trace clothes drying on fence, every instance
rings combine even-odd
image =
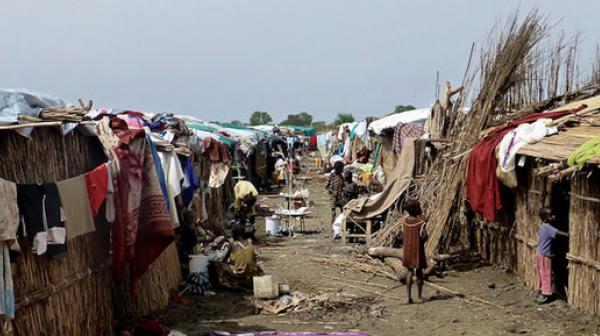
[[[19,223],[19,212],[17,202],[17,188],[15,183],[1,179],[0,180],[0,199],[2,200],[0,203],[0,241],[4,241],[15,240]]]
[[[502,140],[505,135],[521,124],[534,122],[540,118],[555,119],[569,114],[577,112],[584,107],[580,107],[573,110],[569,110],[545,113],[534,113],[517,120],[512,121],[506,125],[500,126],[489,132],[487,136],[478,142],[472,149],[469,155],[467,178],[467,197],[470,202],[471,208],[474,212],[482,213],[485,219],[491,222],[495,221],[496,211],[502,208],[502,202],[500,196],[500,188],[496,173],[498,162],[495,152],[496,147]]]
[[[86,185],[86,179],[83,175],[60,181],[56,183],[61,199],[62,204],[65,212],[65,223],[67,238],[70,240],[81,235],[95,231],[95,226],[89,199],[90,198],[86,196],[88,192]],[[103,183],[107,183],[104,179]]]
[[[109,180],[109,169],[108,164],[102,164],[93,170],[85,175],[85,182],[86,184],[89,202],[93,216],[97,216],[101,206],[105,201],[109,186],[109,182],[112,184]]]
[[[567,162],[569,166],[579,166],[581,169],[589,159],[600,157],[600,135],[589,140],[582,145],[573,152],[569,157]]]
[[[27,240],[34,253],[39,255],[44,254],[51,258],[60,258],[67,254],[66,236],[59,193],[55,183],[48,183],[46,184],[17,184],[17,201],[22,218],[21,231],[23,235]]]

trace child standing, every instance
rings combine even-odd
[[[552,241],[559,235],[568,237],[568,233],[558,230],[551,224],[554,220],[554,216],[551,209],[545,207],[539,210],[539,216],[542,221],[542,224],[538,232],[538,241],[536,259],[536,266],[538,278],[538,290],[541,292],[535,301],[539,304],[543,304],[549,302],[553,294],[552,277],[552,258],[554,255],[552,249]]]
[[[339,208],[341,213],[345,204],[344,187],[344,180],[342,175],[344,166],[341,161],[336,161],[333,166],[333,169],[329,176],[327,181],[326,188],[330,194],[331,206],[331,222],[334,223],[336,216],[336,209]]]
[[[423,274],[423,270],[427,267],[427,263],[425,253],[425,243],[428,237],[425,225],[426,224],[419,201],[415,199],[409,199],[404,205],[404,209],[408,214],[403,223],[403,266],[407,268],[406,278],[407,290],[407,304],[413,303],[412,294],[412,280],[413,272],[416,274],[417,296],[417,303],[423,303],[424,299],[422,293],[424,279]]]
[[[353,176],[352,172],[348,171],[347,170],[344,174],[344,189],[345,201],[347,202],[353,199],[354,199],[358,198],[359,192],[358,187],[353,181]]]

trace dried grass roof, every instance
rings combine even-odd
[[[556,135],[545,138],[537,143],[523,146],[518,153],[524,155],[556,161],[561,161],[565,160],[580,146],[590,139],[594,137],[600,136],[600,113],[598,112],[580,118],[577,122],[575,126],[566,128]],[[600,94],[596,96],[586,99],[575,101],[555,109],[551,111],[571,109],[584,104],[588,107],[580,112],[592,111],[600,109]],[[588,160],[589,164],[600,164],[600,157]]]
[[[590,139],[594,137],[600,136],[600,114],[594,114],[581,120],[578,126],[568,128],[556,135],[547,137],[535,144],[525,145],[519,150],[518,154],[555,161],[562,161],[567,159],[577,148]],[[589,164],[600,164],[600,157],[588,160]]]

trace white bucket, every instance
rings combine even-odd
[[[189,255],[189,272],[192,273],[200,273],[208,275],[208,269],[209,257],[205,255]]]
[[[269,235],[277,235],[280,231],[280,225],[281,227],[280,219],[278,216],[274,215],[270,217],[266,217],[266,234]]]

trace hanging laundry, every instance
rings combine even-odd
[[[112,170],[113,170],[111,163],[107,163],[107,168],[108,166],[107,173],[108,176],[107,181],[107,189],[105,199],[105,217],[108,223],[113,223],[115,220],[116,212],[114,199],[114,195],[115,191],[114,186]]]
[[[65,222],[67,237],[70,240],[87,233],[95,231],[95,226],[89,199],[84,195],[88,195],[88,190],[86,184],[86,177],[84,175],[61,181],[56,183],[64,210],[66,219]]]
[[[44,254],[51,258],[59,258],[67,255],[67,244],[64,240],[65,234],[60,197],[57,188],[55,184],[48,183],[40,185],[36,184],[17,184],[17,203],[22,217],[21,226],[21,230],[35,253],[39,255]]]
[[[582,169],[587,161],[593,158],[600,157],[600,135],[589,140],[575,150],[569,157],[567,162],[569,166],[573,166],[577,165]]]
[[[152,138],[148,135],[146,135],[146,140],[151,151],[157,175],[162,192],[166,203],[168,208],[170,208],[169,196],[166,181],[165,174],[163,170],[163,166],[156,147],[153,141],[154,138]]]
[[[209,181],[208,183],[209,187],[214,188],[218,188],[223,185],[227,176],[229,172],[230,167],[220,162],[212,162],[211,164]]]
[[[169,213],[161,190],[156,172],[152,154],[148,147],[144,130],[129,130],[127,126],[123,121],[116,118],[111,119],[107,128],[105,119],[98,128],[100,138],[105,150],[109,154],[109,158],[117,160],[119,170],[116,176],[115,193],[117,214],[112,233],[113,255],[113,275],[117,282],[122,282],[126,263],[130,262],[130,291],[133,298],[137,296],[141,277],[148,267],[174,239],[174,232]],[[114,148],[106,148],[106,145],[116,144]]]
[[[179,227],[180,223],[175,199],[182,191],[182,185],[185,175],[180,162],[177,156],[174,152],[159,152],[158,155],[160,159],[163,170],[165,174],[165,178],[167,185],[168,200],[170,217],[174,228]]]
[[[12,319],[15,317],[15,300],[11,266],[9,252],[9,243],[3,240],[0,244],[0,315],[5,315]]]
[[[509,172],[515,170],[515,160],[517,152],[526,144],[533,144],[538,142],[551,133],[552,129],[545,126],[552,121],[546,118],[542,118],[532,123],[527,123],[521,124],[514,129],[503,136],[501,141],[498,146],[498,152],[500,167],[504,172]]]
[[[208,157],[210,161],[215,162],[222,162],[226,164],[230,164],[231,160],[230,154],[228,148],[224,143],[209,137],[203,138],[203,154]]]
[[[184,166],[185,175],[189,184],[183,191],[183,203],[186,208],[191,202],[193,198],[195,191],[199,188],[198,180],[194,168],[190,159],[188,158],[181,158],[183,168]]]
[[[0,241],[15,240],[19,222],[19,212],[17,202],[17,191],[16,184],[2,179],[0,179],[0,204]]]
[[[89,202],[93,217],[97,216],[100,208],[102,204],[105,200],[109,182],[108,179],[109,175],[108,173],[109,169],[108,164],[102,164],[90,172],[85,175],[85,180]]]
[[[495,221],[496,211],[502,208],[502,202],[500,196],[500,188],[496,173],[498,162],[495,153],[495,149],[505,135],[519,125],[525,123],[533,122],[541,118],[553,119],[561,117],[565,115],[578,112],[582,107],[572,110],[560,111],[548,113],[534,113],[513,121],[506,125],[498,127],[489,132],[487,136],[478,142],[472,149],[469,156],[466,187],[467,185],[467,199],[469,200],[471,208],[474,212],[482,213],[485,219],[491,222]]]

